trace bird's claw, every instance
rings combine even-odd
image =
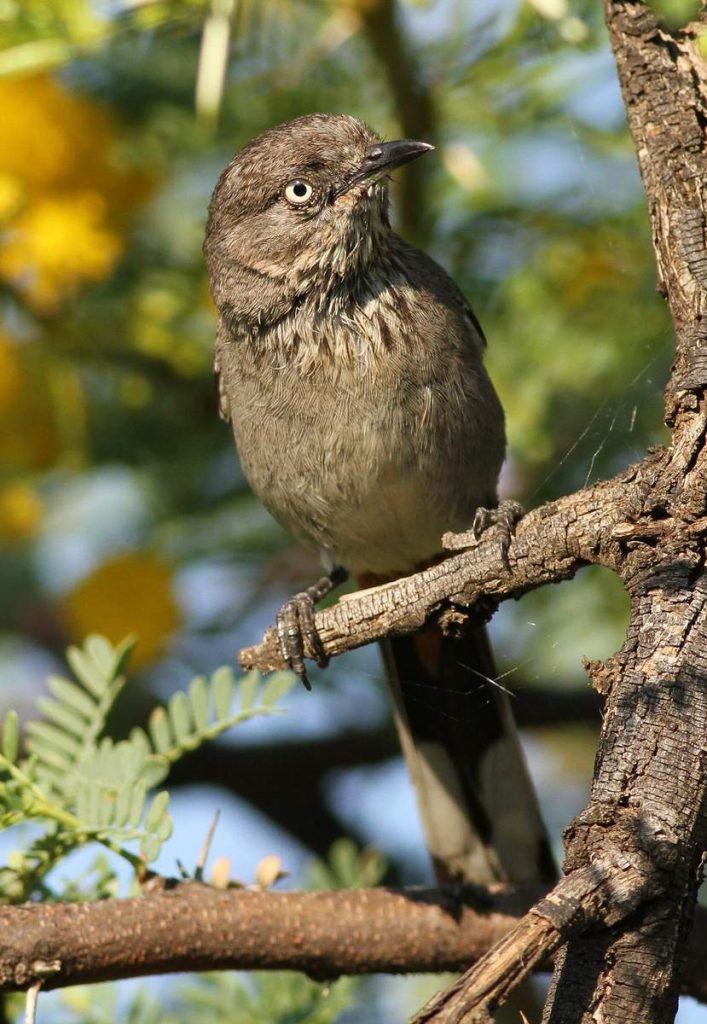
[[[480,508],[476,511],[471,530],[478,541],[484,532],[493,526],[499,527],[501,532],[500,549],[501,558],[505,567],[509,569],[508,558],[508,552],[516,524],[523,514],[523,508],[519,502],[509,499],[501,501],[495,508]]]
[[[508,568],[507,554],[516,524],[523,514],[523,509],[519,502],[508,499],[499,503],[496,507],[490,508],[481,507],[476,510],[471,529],[462,533],[449,533],[444,535],[443,540],[444,549],[448,551],[468,550],[474,547],[481,539],[483,534],[492,527],[497,526],[501,531],[501,555],[504,565]]]
[[[481,538],[482,534],[492,526],[500,526],[508,538],[507,547],[514,530],[516,524],[523,514],[523,509],[520,503],[510,499],[502,500],[495,508],[487,508],[481,507],[476,510],[472,526],[472,533],[477,541]]]
[[[276,616],[276,629],[280,653],[283,659],[299,677],[307,690],[312,690],[304,662],[305,642],[311,650],[318,667],[326,667],[329,659],[324,650],[320,636],[316,628],[314,615],[315,601],[311,594],[306,591],[295,595],[283,604]]]

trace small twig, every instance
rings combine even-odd
[[[36,1018],[39,992],[46,978],[58,973],[61,969],[61,962],[58,960],[48,961],[36,960],[32,965],[33,974],[37,979],[27,991],[25,1006],[24,1024],[36,1024]]]
[[[518,925],[448,989],[435,995],[414,1017],[411,1024],[454,1024],[465,1020],[481,1022],[491,1020],[490,1010],[504,1001],[506,996],[540,963],[548,961],[564,940],[561,933],[546,919],[529,912]]]
[[[36,1016],[39,992],[43,981],[37,981],[27,992],[25,1006],[25,1014],[24,1018],[25,1024],[36,1024]]]
[[[197,858],[195,868],[194,877],[197,882],[202,882],[205,867],[208,856],[220,815],[220,810],[217,809],[214,815]]]

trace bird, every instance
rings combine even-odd
[[[221,416],[231,424],[241,467],[254,493],[294,538],[318,552],[327,575],[287,602],[277,615],[278,634],[284,656],[309,687],[301,640],[306,636],[323,666],[327,661],[314,626],[314,603],[350,572],[363,585],[404,577],[441,558],[443,533],[468,529],[498,512],[497,482],[506,447],[504,413],[482,361],[486,341],[479,322],[453,279],[426,253],[406,243],[390,226],[389,193],[390,172],[434,149],[426,142],[407,139],[385,141],[363,122],[346,114],[312,113],[267,129],[242,147],[220,175],[209,205],[204,247],[212,297],[218,313],[214,358]],[[448,636],[432,621],[413,635],[387,638],[382,649],[401,744],[416,794],[426,842],[438,880],[445,882],[548,881],[556,875],[553,860],[506,694],[495,682],[496,672],[484,625],[477,623]]]

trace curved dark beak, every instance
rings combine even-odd
[[[370,147],[365,156],[361,166],[344,185],[337,191],[336,196],[340,195],[359,182],[375,175],[384,174],[417,158],[434,149],[433,145],[420,141],[405,139],[393,141],[377,143]]]

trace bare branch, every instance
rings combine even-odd
[[[69,904],[30,904],[0,908],[0,992],[31,987],[40,979],[38,966],[50,959],[61,966],[57,975],[40,974],[44,988],[186,970],[241,969],[289,969],[303,971],[315,978],[328,979],[342,974],[458,970],[482,956],[543,893],[538,887],[513,888],[500,885],[488,888],[436,890],[426,888],[351,890],[282,893],[244,889],[219,890],[194,882],[173,883],[156,877],[146,885],[142,898]]]
[[[495,886],[464,891],[417,888],[319,892],[266,892],[238,889],[218,890],[193,882],[170,883],[156,878],[146,885],[142,898],[75,904],[34,904],[1,908],[0,991],[27,989],[41,980],[45,989],[157,973],[219,969],[297,969],[317,978],[373,972],[397,973],[458,970],[479,959],[518,925],[520,919],[543,895],[536,886]],[[707,913],[699,913],[689,951],[684,990],[707,1002]],[[534,916],[550,934],[559,919]],[[47,961],[52,960],[52,975],[47,974]]]
[[[379,587],[343,597],[337,604],[316,614],[316,626],[327,655],[334,656],[392,634],[410,632],[419,628],[431,615],[446,611],[454,617],[460,608],[469,609],[478,601],[495,602],[520,595],[545,583],[571,578],[580,567],[589,563],[604,564],[616,568],[622,562],[622,530],[628,525],[640,535],[643,527],[633,520],[633,511],[641,508],[655,481],[653,460],[649,458],[610,481],[593,486],[529,512],[519,521],[508,554],[504,554],[497,530],[491,529],[475,546],[452,555],[421,573]],[[268,671],[285,667],[278,648],[274,629],[268,630],[261,644],[239,652],[240,665]],[[661,528],[668,531],[674,524],[665,522]]]

